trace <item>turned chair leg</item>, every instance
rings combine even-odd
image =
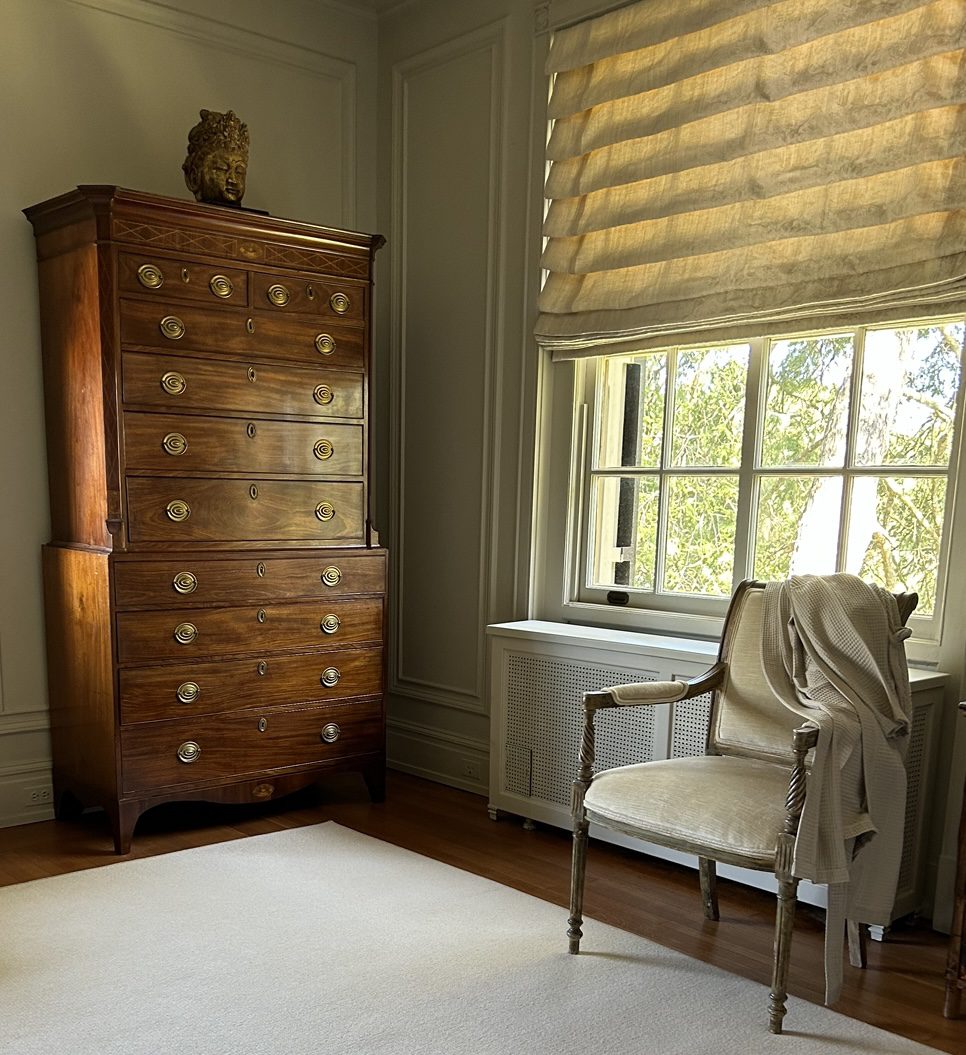
[[[861,924],[850,919],[847,923],[849,958],[851,966],[864,969],[866,965],[866,928]]]
[[[720,920],[716,881],[716,862],[712,859],[699,857],[699,872],[704,914],[706,919],[716,921]]]
[[[775,934],[773,979],[769,1003],[769,1031],[776,1034],[782,1033],[782,1022],[786,1012],[787,982],[790,952],[797,901],[798,879],[781,880],[779,884]]]
[[[569,953],[577,955],[582,934],[582,908],[589,823],[585,818],[574,823],[571,883],[570,915],[568,922]]]

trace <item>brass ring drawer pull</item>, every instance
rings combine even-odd
[[[327,634],[334,634],[341,628],[341,620],[335,613],[329,613],[321,619],[320,626],[321,630]]]
[[[263,717],[258,720],[257,727],[259,732],[262,733],[266,732],[268,721],[267,723],[267,718]]]
[[[336,313],[342,315],[349,311],[351,304],[349,297],[344,292],[335,292],[330,298],[329,304]]]
[[[259,661],[256,668],[257,672],[259,676],[263,676],[267,675],[268,665],[266,661]]]
[[[320,460],[326,460],[331,457],[334,452],[334,448],[331,440],[323,438],[314,443],[313,452],[316,458]]]
[[[166,505],[166,514],[171,521],[178,522],[182,522],[188,519],[191,513],[190,506],[182,500],[173,500]]]
[[[341,677],[341,672],[335,667],[327,667],[322,673],[320,679],[321,684],[327,687],[334,687],[339,681]]]
[[[320,405],[325,406],[331,403],[334,398],[334,393],[331,387],[326,384],[320,384],[315,389],[313,395],[314,400]]]
[[[143,287],[150,289],[158,289],[163,285],[164,277],[160,269],[155,264],[144,264],[138,268],[137,273],[138,280]]]
[[[329,743],[335,742],[341,736],[341,729],[337,723],[332,722],[325,725],[321,730],[320,737],[324,742]]]
[[[177,698],[183,704],[189,704],[197,701],[201,693],[200,686],[194,682],[188,681],[179,686],[177,692]]]
[[[276,306],[282,307],[288,304],[290,300],[290,292],[284,285],[278,283],[270,285],[265,293],[270,303]]]
[[[196,626],[189,622],[179,623],[175,629],[173,635],[175,640],[180,644],[190,644],[198,637],[198,631]]]
[[[177,757],[183,763],[187,764],[194,763],[200,755],[201,751],[200,745],[196,742],[192,741],[188,741],[181,744],[177,751]]]
[[[219,274],[215,274],[209,281],[209,287],[214,295],[220,298],[225,299],[232,296],[234,289],[233,284],[227,276]]]
[[[182,320],[175,316],[172,315],[163,317],[159,324],[160,331],[164,337],[170,340],[178,340],[186,333],[185,325]]]
[[[316,508],[316,516],[320,521],[325,522],[332,520],[335,515],[335,508],[330,502],[320,502]]]
[[[187,438],[182,434],[177,432],[173,432],[166,435],[163,439],[162,445],[165,452],[169,455],[177,457],[182,455],[186,452],[188,445]]]
[[[327,356],[333,354],[336,348],[336,341],[330,334],[324,333],[319,333],[315,339],[315,346],[320,353]]]
[[[342,572],[337,566],[327,566],[321,574],[321,580],[324,585],[328,587],[333,587],[339,584],[342,579]]]
[[[187,382],[183,375],[173,371],[164,373],[161,379],[161,386],[164,391],[172,395],[178,395],[184,392],[187,386]]]
[[[264,624],[267,618],[267,614],[265,609],[259,609],[256,616],[257,620],[260,624]]]
[[[196,576],[191,571],[181,571],[174,576],[172,583],[174,590],[180,594],[188,594],[192,593],[197,589],[198,583]]]

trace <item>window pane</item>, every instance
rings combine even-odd
[[[667,356],[663,352],[638,356],[605,359],[600,382],[600,395],[602,406],[597,465],[606,468],[625,466],[657,467],[661,459],[667,368]]]
[[[663,590],[670,592],[718,595],[728,595],[732,588],[738,494],[738,476],[674,476],[667,479],[667,533]]]
[[[672,463],[676,466],[699,467],[708,466],[737,467],[740,463],[749,349],[746,344],[727,347],[691,350],[679,352],[674,382],[674,410],[672,432]]]
[[[593,546],[592,585],[610,587],[617,585],[653,591],[657,532],[659,483],[656,477],[603,477],[596,481],[596,527]]]
[[[843,481],[838,477],[798,477],[762,477],[759,482],[754,564],[754,577],[766,581],[781,580],[792,574],[827,574],[835,572]]]
[[[777,341],[772,344],[769,357],[765,411],[760,463],[763,467],[822,466],[842,466],[845,452],[850,379],[853,350],[853,335],[846,334]]]
[[[891,591],[917,591],[920,596],[917,612],[926,615],[935,609],[937,571],[945,506],[946,478],[939,476],[911,477],[886,477],[857,478],[853,484],[852,511],[849,528],[847,570],[877,582]]]
[[[855,450],[856,463],[862,465],[948,465],[952,441],[956,398],[965,326],[958,322],[954,324],[902,329],[872,330],[867,332],[860,404],[860,417]]]

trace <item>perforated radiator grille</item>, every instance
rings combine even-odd
[[[918,859],[917,834],[921,801],[919,789],[923,780],[927,727],[927,709],[914,709],[909,744],[905,761],[907,776],[907,791],[905,815],[904,840],[897,889],[900,893],[915,887]]]

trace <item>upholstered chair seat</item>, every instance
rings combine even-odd
[[[637,837],[728,862],[771,870],[775,867],[777,836],[782,827],[791,768],[753,759],[724,756],[700,756],[629,765],[601,772],[589,787],[583,803],[590,821],[630,830]]]

